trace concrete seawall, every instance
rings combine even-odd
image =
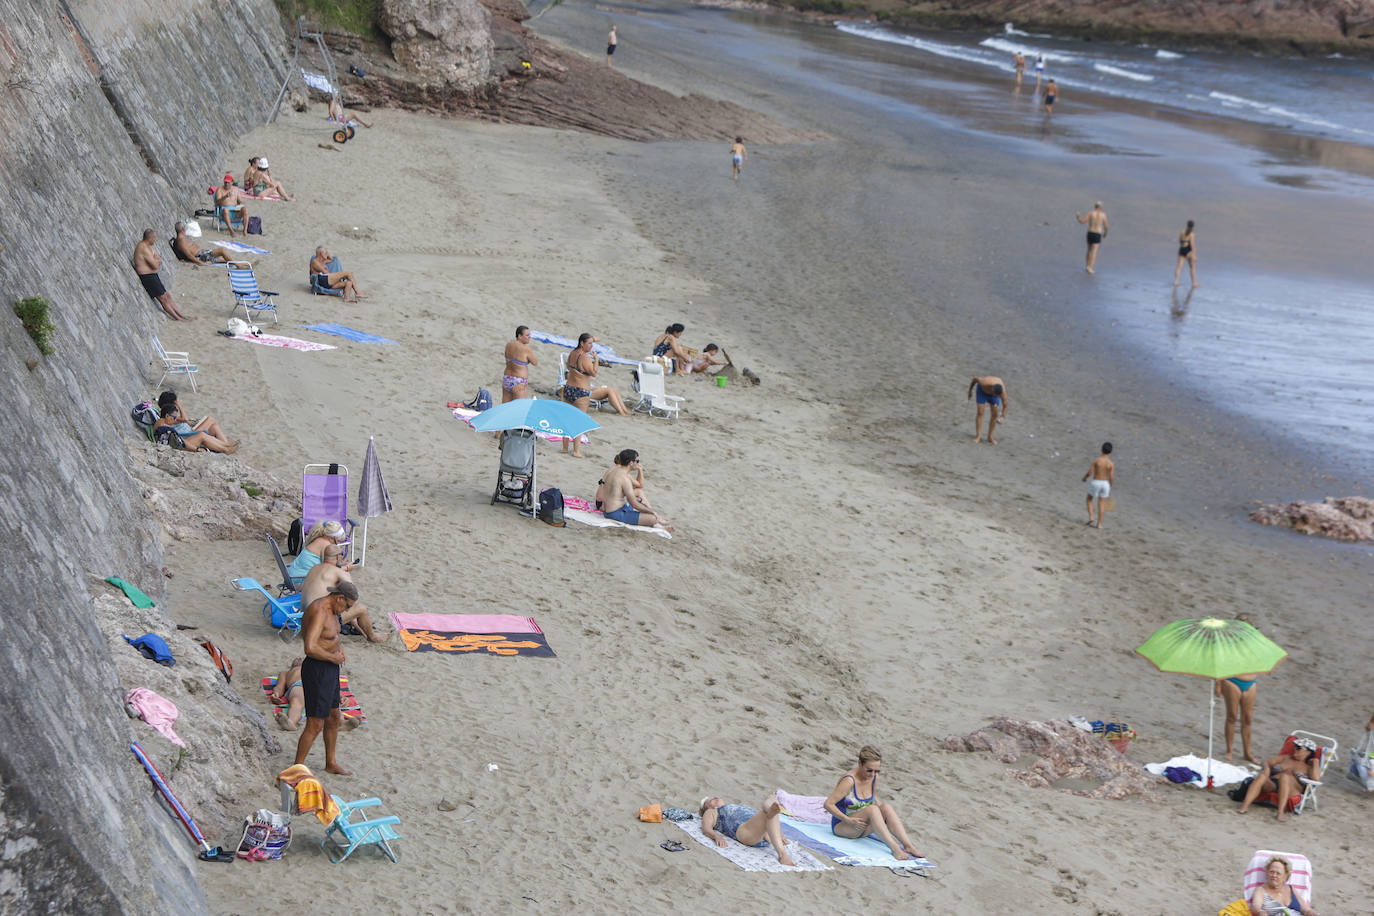
[[[0,617],[0,772],[6,853],[0,864],[0,912],[198,913],[207,907],[192,873],[192,850],[178,825],[157,808],[128,745],[137,736],[121,711],[121,687],[103,636],[93,619],[90,572],[122,575],[159,599],[161,550],[155,525],[129,470],[130,406],[148,393],[147,369],[159,318],[128,264],[133,244],[148,225],[167,237],[174,220],[205,204],[204,192],[234,134],[261,123],[279,85],[286,39],[272,0],[0,0],[0,292],[6,304],[0,311],[0,532],[6,552],[0,583],[7,607]],[[56,353],[43,358],[9,307],[15,299],[35,294],[51,301]],[[162,275],[172,286],[176,268],[169,258]]]

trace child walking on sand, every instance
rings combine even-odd
[[[1093,512],[1093,499],[1097,498],[1096,528],[1101,529],[1103,524],[1104,501],[1110,497],[1111,488],[1114,482],[1114,464],[1108,456],[1113,452],[1113,446],[1109,441],[1102,444],[1100,456],[1094,459],[1082,480],[1086,482],[1091,478],[1086,499],[1089,526],[1094,525]]]

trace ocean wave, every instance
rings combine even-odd
[[[1020,52],[1031,58],[1042,56],[1048,61],[1054,61],[1062,63],[1076,63],[1083,59],[1078,55],[1044,50],[1033,45],[1020,42],[1015,42],[993,37],[985,39],[979,43],[979,46],[1008,53]]]
[[[1009,35],[1030,36],[1030,33],[1016,29],[1011,22],[1004,23],[1004,33]]]
[[[1307,125],[1336,131],[1349,132],[1367,136],[1371,135],[1369,131],[1362,130],[1348,125],[1336,123],[1289,110],[1280,106],[1214,90],[1209,92],[1208,97],[1221,102],[1226,107],[1245,109],[1264,113],[1273,117],[1286,118]]]
[[[1093,63],[1093,69],[1099,72],[1122,77],[1141,82],[1153,82],[1155,77],[1146,74],[1142,74],[1105,64],[1101,63]]]
[[[1163,49],[1157,49],[1155,55],[1159,59],[1173,60],[1174,59],[1180,59],[1185,56],[1180,53],[1170,51]]]
[[[944,57],[962,60],[985,65],[998,65],[1002,62],[993,62],[989,57],[974,50],[919,38],[914,36],[891,32],[884,29],[865,25],[861,23],[837,22],[835,27],[840,31],[857,36],[911,47]]]

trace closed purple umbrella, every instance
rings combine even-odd
[[[365,565],[367,541],[367,523],[369,518],[379,516],[393,508],[380,468],[373,437],[369,437],[369,443],[359,485],[357,511],[363,516],[363,528],[362,543],[359,559],[359,565]]]

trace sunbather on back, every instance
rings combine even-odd
[[[310,569],[300,586],[301,606],[305,607],[329,593],[329,589],[338,587],[342,583],[353,584],[349,571],[354,565],[344,563],[346,548],[337,544],[330,544],[324,548],[321,562]],[[371,642],[384,642],[388,637],[378,635],[374,630],[371,618],[360,599],[339,617],[342,624],[354,623]]]
[[[289,706],[286,713],[279,709],[274,711],[274,719],[281,729],[287,731],[295,730],[299,725],[304,712],[304,694],[301,681],[301,667],[304,657],[296,657],[289,668],[280,673],[270,697],[274,702],[285,703]]]
[[[222,263],[239,260],[237,257],[222,247],[202,248],[186,234],[186,222],[176,222],[175,227],[176,234],[173,245],[182,258],[190,263],[196,268],[203,264]],[[257,261],[246,262],[252,265],[256,265]]]
[[[674,530],[662,515],[651,510],[650,506],[635,492],[633,475],[639,466],[638,453],[633,450],[624,450],[617,457],[617,464],[606,473],[598,490],[598,499],[604,517],[630,525],[641,525],[651,527],[661,527],[670,532]],[[619,463],[625,458],[625,464]]]
[[[703,798],[699,809],[702,834],[723,848],[727,846],[724,837],[728,836],[747,846],[773,846],[781,865],[796,866],[786,848],[787,841],[782,836],[779,819],[782,809],[775,794],[765,799],[761,811],[742,804],[728,804],[718,796]]]

